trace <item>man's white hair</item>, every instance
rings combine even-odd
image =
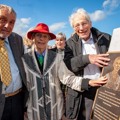
[[[80,8],[74,12],[69,18],[70,24],[73,28],[74,26],[73,27],[74,21],[74,19],[81,17],[81,16],[86,18],[87,21],[91,22],[91,20],[89,14],[82,8]]]
[[[12,7],[2,4],[0,4],[0,10],[5,9],[6,9],[10,12],[8,13],[12,13],[15,14],[16,17],[16,13]]]

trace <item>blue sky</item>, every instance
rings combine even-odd
[[[92,22],[93,27],[95,27],[104,32],[106,32],[112,35],[113,29],[120,27],[120,0],[0,0],[0,4],[5,4],[13,7],[15,10],[17,14],[17,20],[14,29],[14,31],[23,36],[24,36],[27,31],[32,27],[37,26],[35,25],[41,22],[45,23],[50,26],[50,31],[54,33],[55,34],[59,32],[62,32],[66,34],[66,35],[68,39],[73,31],[73,30],[69,23],[69,17],[73,12],[79,8],[84,8],[89,14],[91,16]],[[48,44],[54,44],[54,41],[52,41]]]

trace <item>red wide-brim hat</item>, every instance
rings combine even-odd
[[[49,29],[47,25],[43,23],[39,23],[36,27],[27,33],[27,37],[30,39],[32,39],[32,34],[35,33],[45,33],[49,34],[50,38],[50,40],[57,38],[56,37],[53,33],[49,32]]]

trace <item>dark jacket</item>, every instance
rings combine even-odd
[[[24,105],[25,105],[28,97],[28,92],[26,88],[26,83],[27,85],[26,81],[26,77],[23,65],[22,60],[21,58],[24,53],[24,50],[22,37],[15,33],[12,33],[8,38],[8,39],[10,46],[11,49],[16,63],[18,67],[22,81],[23,85],[24,99],[23,97],[24,101]],[[0,79],[0,120],[1,118],[4,107],[5,101],[5,96],[6,95],[2,94],[2,83]]]
[[[67,40],[67,44],[65,50],[65,56],[64,60],[68,68],[78,76],[83,76],[84,69],[90,62],[88,56],[89,55],[83,55],[82,50],[82,42],[78,35],[76,34],[75,33],[72,37]],[[84,96],[90,99],[94,100],[94,98],[96,91],[97,88],[90,87],[88,84],[89,80],[83,80],[81,86],[83,90],[86,90],[83,92],[78,92],[69,88],[68,89],[66,104],[66,115],[67,117],[72,119],[76,118],[76,117],[79,112],[80,107],[82,98]],[[108,50],[111,38],[111,36],[109,34],[101,32],[95,28],[91,28],[91,30],[94,41],[97,51],[97,53],[106,53]]]

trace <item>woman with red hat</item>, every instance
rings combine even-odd
[[[83,79],[84,78],[78,77],[76,77],[73,73],[68,70],[65,64],[61,59],[60,54],[59,54],[55,52],[50,49],[47,49],[47,45],[48,41],[56,38],[56,37],[53,33],[49,32],[49,29],[47,25],[43,23],[40,23],[32,30],[27,33],[27,37],[35,42],[34,43],[34,44],[31,51],[30,51],[23,56],[23,61],[27,77],[27,86],[29,91],[28,110],[27,109],[28,115],[28,119],[31,120],[60,120],[65,119],[67,118],[63,117],[64,113],[64,105],[63,96],[60,85],[60,81],[64,84],[65,84],[69,87],[78,91],[82,91],[81,88],[81,83]],[[87,79],[85,80],[89,80],[89,85],[94,86],[100,86],[106,83],[107,79],[108,78],[103,77],[97,80],[91,80]]]

